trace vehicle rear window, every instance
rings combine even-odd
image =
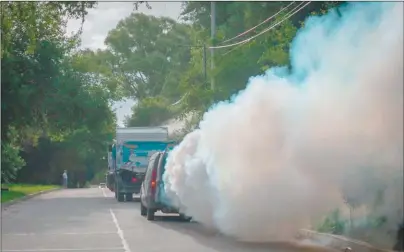
[[[156,157],[157,158],[159,154],[155,153],[157,154],[152,154],[154,155],[150,158],[148,166],[146,173],[146,175],[145,180],[148,181],[150,180],[152,172],[153,169],[156,161]]]

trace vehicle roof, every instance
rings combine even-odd
[[[158,156],[162,155],[164,159],[165,158],[166,160],[168,152],[166,151],[160,151],[155,153],[154,153],[150,158],[149,160],[157,158],[157,156]],[[153,169],[159,167],[157,166],[155,167],[153,167]]]
[[[156,158],[156,156],[161,154],[163,152],[159,151],[150,156],[150,159],[155,158]]]
[[[119,143],[125,141],[148,141],[153,142],[155,141],[160,142],[164,142],[168,141],[168,129],[165,127],[135,127],[131,128],[117,128],[116,131],[116,141]]]

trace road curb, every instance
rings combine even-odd
[[[4,210],[12,205],[17,204],[17,203],[25,201],[37,196],[48,193],[60,190],[63,188],[56,188],[54,189],[42,191],[36,193],[30,194],[14,200],[2,203],[0,203],[1,205],[1,209]]]

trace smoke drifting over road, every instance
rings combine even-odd
[[[325,16],[308,18],[305,23],[305,28],[299,31],[293,42],[291,52],[291,72],[286,68],[271,69],[262,76],[252,77],[246,89],[235,96],[232,101],[219,103],[205,113],[199,129],[187,135],[181,144],[173,150],[169,157],[164,176],[166,189],[170,198],[180,206],[182,210],[202,223],[213,226],[224,233],[244,239],[265,240],[282,240],[291,238],[297,230],[319,220],[331,210],[341,207],[344,203],[343,198],[347,196],[359,204],[370,204],[377,190],[384,186],[387,191],[384,204],[380,211],[388,215],[390,221],[397,223],[402,212],[403,122],[403,3],[351,3],[342,10],[342,18],[333,11]]]

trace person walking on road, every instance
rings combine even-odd
[[[65,169],[62,176],[63,176],[63,187],[66,188],[67,188],[67,184],[68,180],[67,172]]]

